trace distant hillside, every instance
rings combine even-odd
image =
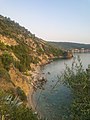
[[[64,42],[49,42],[49,44],[62,49],[74,49],[72,48],[82,49],[80,48],[90,49],[90,44],[82,44],[78,43]]]

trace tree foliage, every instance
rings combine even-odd
[[[78,56],[78,61],[76,62],[75,60],[72,64],[72,67],[71,68],[66,65],[66,69],[63,74],[63,79],[66,84],[72,89],[74,97],[73,104],[71,106],[71,116],[70,114],[71,120],[89,120],[90,118],[90,69],[89,65],[87,70],[85,70],[84,71],[83,66],[81,61],[79,57]]]
[[[5,69],[8,70],[9,70],[10,64],[14,62],[12,61],[14,61],[12,56],[7,52],[4,52],[0,57],[2,64],[3,64]]]

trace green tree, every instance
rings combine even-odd
[[[9,70],[10,64],[13,63],[14,59],[13,61],[13,58],[9,53],[5,52],[1,55],[3,56],[0,56],[2,64],[3,64],[5,69],[8,70]]]
[[[78,61],[76,62],[75,60],[72,64],[72,67],[71,68],[66,65],[66,70],[64,72],[62,77],[64,81],[68,86],[69,87],[72,89],[74,97],[73,104],[71,106],[71,114],[70,116],[72,120],[90,120],[90,70],[89,66],[87,70],[85,70],[84,71],[83,66],[81,61],[79,57],[78,56]]]

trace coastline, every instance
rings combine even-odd
[[[45,66],[46,65],[51,63],[52,61],[53,63],[53,59],[51,60],[49,60],[44,63],[40,65],[37,65],[32,73],[32,78],[31,82],[29,86],[29,94],[27,96],[27,103],[29,104],[27,104],[30,109],[32,109],[33,113],[37,115],[38,119],[42,119],[41,118],[42,115],[38,112],[40,111],[37,111],[35,107],[36,107],[36,105],[34,101],[33,100],[33,96],[37,89],[42,89],[43,86],[47,81],[44,74],[42,73],[41,72],[41,67]],[[43,78],[45,79],[42,79]]]
[[[38,116],[38,113],[35,108],[35,104],[33,100],[33,96],[35,92],[38,88],[39,80],[42,75],[41,76],[41,72],[40,68],[41,70],[41,66],[37,66],[35,69],[35,70],[32,75],[32,79],[33,78],[30,84],[30,88],[29,93],[27,97],[28,105],[29,108],[33,110],[34,114],[37,114]],[[34,85],[35,85],[35,86],[34,87]]]
[[[41,67],[46,65],[49,64],[54,61],[54,59],[51,60],[49,61],[49,60],[46,63],[39,65],[35,67],[35,70],[32,72],[32,80],[30,84],[30,90],[29,90],[29,93],[27,97],[28,105],[29,108],[33,110],[34,114],[36,114],[38,116],[39,119],[41,115],[39,114],[39,112],[35,109],[35,104],[33,100],[33,96],[37,89],[39,88],[38,85],[40,85],[40,86],[43,85],[43,84],[41,84],[43,82],[42,80],[40,80],[42,78]],[[70,58],[63,58],[63,59],[70,59]],[[62,59],[62,58],[59,58],[59,59]],[[44,84],[46,81],[44,81]],[[45,80],[45,79],[44,79]],[[40,80],[40,81],[39,80]]]

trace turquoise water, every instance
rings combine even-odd
[[[46,76],[47,82],[44,86],[44,89],[38,89],[34,94],[33,99],[35,106],[36,112],[37,110],[39,114],[43,119],[44,117],[47,118],[49,120],[71,120],[69,119],[70,111],[69,109],[73,99],[73,94],[71,89],[66,86],[68,85],[64,85],[60,79],[60,76],[63,71],[65,68],[65,64],[68,64],[66,65],[71,66],[73,59],[74,58],[67,60],[58,60],[53,62],[49,64],[44,66],[41,70],[43,76],[44,74],[45,78]],[[84,53],[86,54],[76,54],[73,56],[77,57],[77,55],[79,55],[82,61],[84,68],[87,68],[88,64],[90,64],[90,54],[88,53]],[[59,78],[59,81],[57,85],[55,87],[55,85],[57,82]]]

